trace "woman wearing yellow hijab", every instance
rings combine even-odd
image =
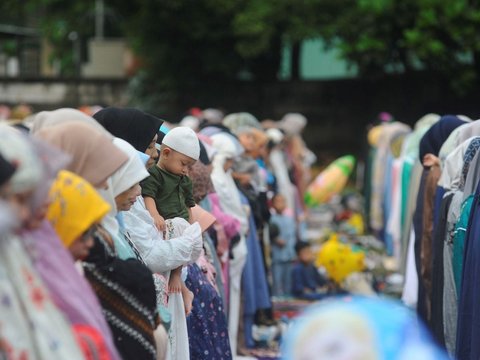
[[[80,260],[88,256],[90,248],[93,246],[93,233],[94,225],[100,221],[109,211],[110,207],[88,182],[82,178],[68,171],[60,171],[50,190],[50,198],[52,202],[48,210],[47,217],[52,224],[66,248],[70,251],[75,260]]]

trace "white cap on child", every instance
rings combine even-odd
[[[180,126],[172,129],[167,133],[162,141],[162,143],[170,148],[195,160],[199,159],[200,152],[200,148],[199,141],[195,132],[190,128],[184,126]]]

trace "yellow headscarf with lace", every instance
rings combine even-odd
[[[72,243],[95,223],[99,222],[110,210],[110,206],[96,191],[91,184],[82,178],[68,171],[60,171],[50,190],[50,198],[52,202],[47,213],[47,218],[52,224],[63,243],[68,248]]]

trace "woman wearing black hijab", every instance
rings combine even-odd
[[[128,108],[123,109],[114,107],[107,107],[94,114],[93,117],[108,131],[114,136],[122,139],[128,142],[137,150],[150,156],[147,166],[154,164],[154,160],[158,155],[155,146],[157,138],[157,134],[164,121],[152,115],[136,109]]]

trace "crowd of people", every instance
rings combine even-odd
[[[451,357],[461,360],[480,358],[480,343],[476,340],[479,333],[479,308],[475,302],[480,296],[480,289],[476,282],[480,276],[478,240],[480,217],[478,197],[480,193],[479,170],[480,120],[473,121],[465,116],[428,114],[417,121],[413,128],[388,117],[369,130],[368,137],[370,147],[366,187],[366,195],[370,228],[385,242],[388,251],[396,260],[405,277],[402,300],[408,305],[416,308],[419,316],[428,326],[439,344],[445,347]]]
[[[305,239],[304,192],[310,180],[309,168],[316,159],[302,141],[301,133],[307,123],[305,117],[297,113],[286,114],[281,121],[259,121],[249,113],[224,114],[218,109],[194,110],[178,124],[169,123],[137,109],[108,107],[82,110],[64,108],[29,115],[24,108],[15,121],[0,122],[0,357],[8,359],[229,359],[256,346],[251,332],[254,324],[267,324],[272,321],[272,295],[289,295],[291,287],[284,279],[289,279],[296,245]]]

